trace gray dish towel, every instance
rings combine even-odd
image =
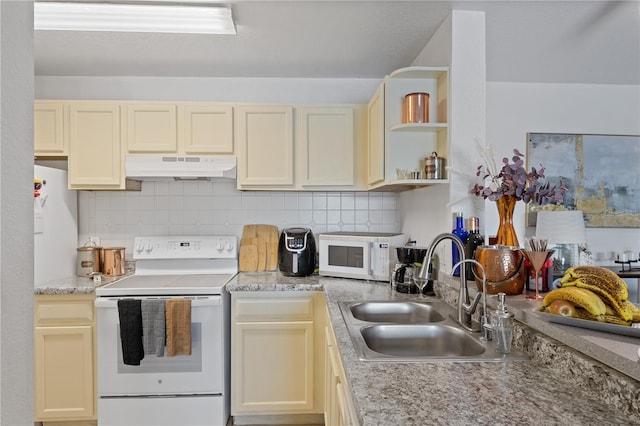
[[[155,355],[163,358],[165,349],[165,300],[161,299],[143,299],[141,303],[144,354]]]

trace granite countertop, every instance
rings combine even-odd
[[[630,360],[612,350],[628,338],[612,335],[597,344],[581,337],[582,330],[561,344],[545,334],[572,335],[564,328],[574,328],[549,323],[530,314],[534,307],[521,296],[510,296],[506,302],[516,305],[513,309],[519,321],[534,321],[533,327],[518,322],[514,345],[530,355],[529,362],[481,363],[418,363],[367,361],[359,360],[354,350],[337,302],[369,300],[415,300],[416,296],[392,292],[388,284],[326,277],[286,277],[279,273],[240,273],[225,287],[229,291],[324,291],[332,324],[361,425],[488,424],[494,425],[563,424],[640,424],[640,384],[635,376],[640,366],[636,358],[634,370]],[[438,282],[437,290],[445,301],[455,296],[445,282]],[[578,353],[575,349],[591,356],[609,357],[615,366],[611,368]],[[622,374],[612,368],[629,368],[628,374]]]
[[[131,273],[124,274],[126,275],[115,277],[101,277],[101,282],[95,283],[91,277],[84,277],[72,276],[64,279],[54,280],[38,284],[34,288],[34,295],[53,295],[76,294],[94,294],[96,288],[121,280],[131,275]]]
[[[228,291],[324,291],[330,317],[361,425],[488,424],[494,425],[563,424],[640,424],[640,363],[635,352],[640,344],[640,339],[549,323],[534,311],[532,303],[521,296],[509,296],[507,300],[518,320],[514,340],[515,347],[530,354],[529,362],[483,363],[419,363],[368,361],[359,360],[354,350],[337,302],[369,300],[415,300],[416,296],[393,292],[388,284],[317,276],[303,277],[287,277],[278,272],[239,273],[224,287]],[[35,288],[35,294],[93,294],[96,287],[121,280],[126,276],[105,278],[97,285],[89,278],[77,277],[45,283]],[[438,296],[454,306],[458,284],[450,277],[442,277],[436,286]]]

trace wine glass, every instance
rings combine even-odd
[[[420,277],[416,272],[413,277],[413,281],[416,286],[417,286],[418,290],[419,298],[423,299],[427,297],[423,294],[423,290],[427,284],[429,280],[429,279],[425,277]]]
[[[545,297],[541,295],[539,293],[538,277],[542,268],[546,262],[554,252],[554,250],[542,250],[538,251],[521,249],[522,254],[524,255],[531,264],[535,272],[535,295],[526,295],[525,298],[530,299],[539,300]]]

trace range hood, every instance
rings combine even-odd
[[[151,180],[165,180],[169,178],[177,180],[208,180],[217,177],[236,179],[236,165],[237,161],[235,156],[178,156],[156,155],[125,155],[125,174],[128,179]]]

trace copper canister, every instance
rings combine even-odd
[[[402,123],[429,123],[429,93],[417,92],[415,93],[410,93],[405,96],[403,104],[403,112]]]
[[[110,247],[103,249],[103,272],[105,276],[120,276],[125,274],[125,247]]]

